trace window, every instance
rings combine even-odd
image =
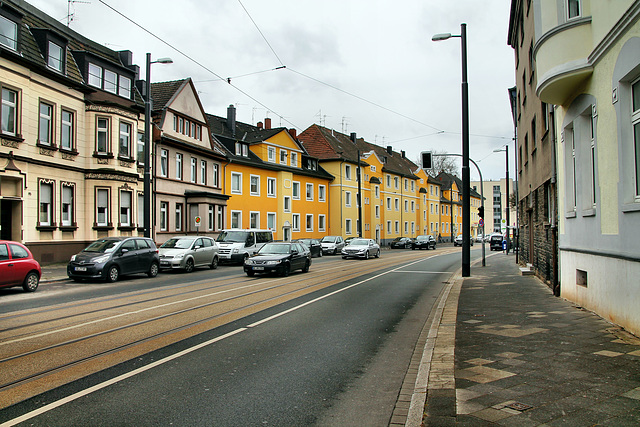
[[[395,234],[399,234],[400,230],[399,225],[399,221],[395,221],[394,226],[395,224]]]
[[[351,207],[351,192],[347,191],[345,191],[345,206],[347,207]]]
[[[284,196],[283,203],[284,208],[284,212],[291,212],[291,198],[288,196]]]
[[[274,178],[267,178],[267,196],[270,197],[276,197],[276,179]]]
[[[251,175],[250,178],[250,194],[253,196],[259,196],[260,194],[260,177],[255,175]]]
[[[109,119],[105,118],[98,118],[97,121],[96,151],[100,154],[107,154],[109,151]]]
[[[205,160],[201,160],[200,163],[200,184],[205,185],[206,185],[206,179],[207,163]]]
[[[636,80],[631,86],[631,104],[632,113],[631,118],[633,133],[634,149],[635,159],[634,163],[635,181],[635,198],[637,202],[640,197],[640,80]]]
[[[209,205],[208,208],[208,230],[212,232],[215,228],[215,205]]]
[[[213,187],[219,187],[219,164],[215,163],[213,166],[213,181],[212,183]]]
[[[182,231],[183,217],[183,204],[179,203],[176,204],[175,215],[175,231],[180,232],[178,231]]]
[[[104,90],[108,92],[115,93],[116,93],[117,89],[117,79],[118,75],[114,72],[109,70],[104,70]]]
[[[391,186],[391,177],[390,175],[386,175],[386,186],[389,187]]]
[[[387,234],[391,234],[392,232],[392,223],[391,221],[387,221]]]
[[[267,213],[267,228],[272,230],[275,229],[276,219],[276,214],[274,213]]]
[[[351,165],[346,164],[345,167],[345,179],[347,180],[351,180]]]
[[[17,24],[9,19],[5,18],[4,16],[0,16],[0,44],[17,51],[17,40],[18,36],[17,29]]]
[[[259,228],[260,221],[259,220],[259,212],[250,212],[250,222],[249,227],[252,228]]]
[[[286,150],[280,150],[280,163],[286,165],[287,163],[287,158],[288,154]]]
[[[61,128],[60,149],[70,150],[69,151],[74,149],[74,113],[70,111],[63,109],[61,113]]]
[[[326,216],[321,214],[322,215],[318,215],[318,231],[326,231]]]
[[[380,193],[379,186],[376,185],[374,188],[374,193],[376,198],[379,198],[380,197]]]
[[[588,117],[589,121],[589,126],[590,130],[589,134],[590,138],[590,153],[591,175],[591,198],[592,206],[595,207],[596,203],[596,162],[595,139],[595,133],[594,124],[595,118],[593,114]]]
[[[132,193],[129,191],[120,191],[120,226],[131,226],[131,211]]]
[[[183,174],[183,154],[179,153],[176,153],[176,162],[175,166],[176,170],[175,173],[177,181],[178,180],[182,180]]]
[[[139,163],[144,163],[145,161],[144,155],[145,139],[145,134],[142,132],[138,132],[137,135],[136,145],[136,149],[137,157],[136,158]]]
[[[399,189],[399,177],[394,177],[394,187],[395,189]]]
[[[96,226],[109,226],[109,189],[96,189]]]
[[[2,100],[0,122],[1,120],[1,129],[3,134],[13,135],[17,135],[17,118],[16,116],[18,96],[17,92],[6,88],[2,88]],[[0,40],[2,39],[2,35],[0,33]]]
[[[346,219],[345,222],[345,233],[348,235],[352,234],[352,220],[350,219]]]
[[[404,211],[406,212],[410,211],[408,209],[409,203],[408,205],[408,200],[405,200],[404,203]]]
[[[299,231],[300,229],[300,215],[298,214],[292,214],[292,230],[295,231]]]
[[[217,228],[220,229],[223,227],[223,214],[224,212],[222,208],[220,208],[218,209],[217,220],[217,224],[218,224]]]
[[[102,88],[102,68],[94,64],[89,63],[88,68],[88,84],[95,87]]]
[[[131,125],[127,123],[122,122],[120,123],[119,140],[119,157],[129,158],[131,155]]]
[[[318,188],[318,197],[319,201],[324,202],[326,197],[326,187],[323,185],[319,185]]]
[[[144,225],[144,215],[145,217],[144,206],[145,203],[144,198],[144,193],[139,192],[137,196],[137,217],[138,227],[142,228]]]
[[[192,157],[191,159],[190,166],[190,174],[191,172],[190,180],[192,183],[196,183],[197,177],[197,159]]]
[[[163,177],[167,177],[168,175],[168,150],[164,149],[160,149],[160,176]]]
[[[242,181],[242,174],[233,172],[231,174],[231,193],[240,194],[242,194],[242,189],[241,185]]]
[[[118,94],[123,97],[130,99],[131,97],[131,79],[128,78],[120,75],[119,79],[118,90]]]
[[[380,206],[376,205],[375,208],[375,216],[376,218],[380,218]]]
[[[276,163],[276,151],[275,147],[268,147],[267,151],[268,153],[268,162]]]
[[[39,132],[38,143],[45,145],[51,145],[53,141],[52,135],[53,125],[52,127],[53,113],[53,106],[47,103],[41,102],[39,109]]]
[[[292,196],[294,200],[299,200],[300,198],[300,183],[298,182],[292,182]]]
[[[239,211],[232,211],[231,214],[231,228],[241,228],[241,212]]]
[[[61,225],[69,227],[73,225],[73,201],[74,187],[71,185],[62,183],[62,187],[61,196],[62,196],[61,205]]]
[[[389,197],[387,197],[386,200],[387,201],[386,206],[387,210],[391,210],[391,198]]]
[[[297,153],[293,152],[290,153],[291,157],[290,166],[294,167],[298,167],[298,157]]]
[[[163,231],[167,231],[168,227],[168,202],[160,202],[160,230]]]
[[[41,181],[39,187],[39,226],[53,226],[53,183],[49,182]]]
[[[580,0],[567,0],[567,18],[570,19],[578,17],[580,17],[581,12],[580,9]]]
[[[63,73],[64,58],[63,57],[63,48],[59,45],[49,40],[48,47],[48,61],[47,65],[51,68]]]
[[[311,201],[314,199],[314,191],[313,184],[311,183],[307,183],[306,186],[306,200]]]
[[[394,199],[395,211],[399,211],[400,209],[400,202],[398,198],[396,198]]]

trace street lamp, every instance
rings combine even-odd
[[[509,190],[509,155],[508,144],[502,148],[498,149],[494,149],[493,152],[505,152],[506,156],[506,213],[507,235],[507,244],[506,253],[509,254],[510,242],[510,233],[509,229],[510,219],[510,203],[509,199],[510,195]]]
[[[155,61],[151,61],[151,53],[146,53],[146,73],[145,96],[145,130],[144,153],[144,229],[144,236],[151,238],[151,180],[150,163],[151,141],[151,87],[150,76],[151,64],[155,63],[170,64],[174,62],[169,58],[161,58]]]
[[[440,41],[455,37],[461,38],[462,87],[462,164],[463,220],[463,228],[462,233],[463,237],[462,256],[462,277],[470,277],[470,271],[470,181],[469,158],[469,111],[468,92],[467,69],[467,55],[466,24],[462,22],[460,35],[453,35],[449,33],[445,33],[437,34],[432,37],[432,41]]]

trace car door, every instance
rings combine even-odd
[[[9,286],[17,284],[17,273],[14,262],[10,257],[7,244],[2,243],[4,244],[0,244],[0,286]]]
[[[293,243],[290,248],[291,254],[291,270],[294,270],[303,268],[306,257],[304,256],[305,252],[304,248],[299,243]]]
[[[134,239],[128,239],[123,242],[117,250],[113,258],[114,262],[119,266],[121,274],[125,275],[142,271],[138,263],[138,251]]]
[[[147,272],[150,268],[151,264],[155,257],[156,251],[149,240],[145,239],[135,239],[137,247],[137,258],[138,256],[137,265],[138,268],[137,272]]]
[[[205,246],[203,238],[199,238],[194,241],[192,247],[195,265],[202,265],[211,261],[207,259],[207,254],[208,252]]]

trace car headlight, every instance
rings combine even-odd
[[[104,263],[109,259],[109,255],[105,255],[92,259],[92,262],[98,264]]]
[[[174,259],[183,259],[185,255],[186,254],[176,254],[178,255],[174,255]]]
[[[245,261],[245,265],[253,265],[254,263],[254,261],[250,259],[248,259]]]
[[[234,254],[239,252],[239,249],[238,248],[234,248],[232,251],[233,254],[234,252]]]
[[[282,262],[279,260],[270,260],[272,261],[267,261],[266,264],[269,265],[276,265]]]
[[[75,261],[76,257],[75,253],[74,255],[72,255],[70,260],[71,262]]]

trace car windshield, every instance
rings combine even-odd
[[[326,236],[322,238],[321,242],[330,243],[335,243],[336,239],[336,237],[334,236]]]
[[[426,236],[419,236],[415,239],[418,241],[428,240],[428,237]]]
[[[92,243],[88,247],[83,250],[84,252],[101,253],[111,253],[120,242],[119,240],[102,239]]]
[[[265,244],[258,252],[258,254],[290,254],[290,244],[271,244]]]
[[[350,241],[349,245],[368,245],[368,240],[364,239],[354,239]]]
[[[192,244],[194,239],[190,238],[171,238],[161,245],[161,248],[172,249],[186,249],[190,248],[191,244]]]
[[[217,237],[217,242],[243,243],[247,242],[248,232],[242,231],[224,231]]]
[[[312,244],[312,240],[310,239],[301,239],[298,241],[308,246],[310,246]]]

